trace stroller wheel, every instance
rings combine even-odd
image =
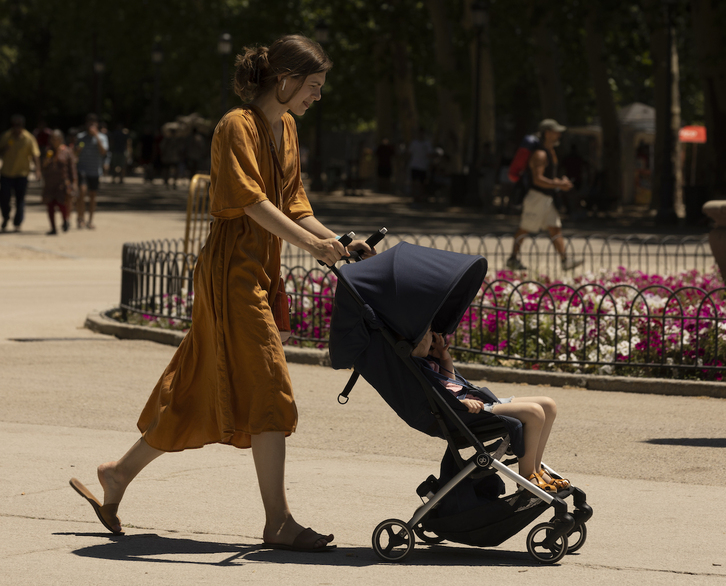
[[[586,540],[587,536],[587,529],[584,523],[578,527],[577,527],[568,533],[568,549],[567,553],[570,554],[575,552],[579,550],[584,544]],[[550,520],[551,524],[555,518],[554,518]],[[577,538],[573,542],[573,536]]]
[[[380,523],[373,532],[372,539],[372,546],[375,552],[383,561],[392,562],[398,562],[402,561],[413,551],[415,544],[414,534],[405,522],[394,519],[390,519]]]
[[[414,528],[414,532],[417,537],[422,541],[427,544],[436,544],[440,543],[444,541],[444,539],[433,532],[428,531],[424,528],[422,523],[418,523]]]
[[[530,532],[527,538],[527,547],[528,551],[533,558],[541,563],[552,564],[556,563],[562,559],[566,554],[568,550],[568,540],[566,535],[561,536],[551,544],[545,545],[555,528],[554,524],[546,523],[542,523],[534,527]]]

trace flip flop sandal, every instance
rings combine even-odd
[[[337,546],[333,544],[320,547],[314,547],[315,542],[322,538],[326,537],[315,532],[312,528],[308,527],[299,533],[291,545],[263,542],[265,548],[289,551],[303,552],[308,553],[320,553],[334,551]]]
[[[117,515],[119,503],[102,505],[86,487],[76,478],[72,478],[69,483],[73,489],[90,503],[94,510],[98,518],[103,525],[107,529],[115,535],[120,535],[124,534],[124,530],[115,530],[113,526],[120,526],[120,520]]]

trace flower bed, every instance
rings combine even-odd
[[[537,281],[520,280],[512,271],[501,271],[485,282],[485,286],[463,319],[452,344],[459,359],[470,361],[474,353],[478,362],[501,365],[516,364],[530,368],[579,373],[617,374],[635,376],[687,377],[705,380],[722,380],[726,366],[726,289],[718,272],[700,273],[694,270],[671,276],[650,275],[620,267],[615,270],[586,274],[567,280],[552,281],[543,276]]]

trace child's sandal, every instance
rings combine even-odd
[[[558,491],[568,489],[571,485],[570,481],[566,479],[562,478],[555,478],[549,475],[552,479],[550,484],[555,486]],[[546,473],[544,469],[540,469],[539,474],[541,478],[545,473]]]
[[[555,485],[546,483],[542,477],[537,473],[535,472],[526,479],[542,490],[546,491],[544,492],[556,493],[558,489]]]

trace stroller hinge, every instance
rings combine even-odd
[[[350,377],[344,389],[338,396],[338,400],[339,404],[343,405],[347,403],[349,399],[349,395],[356,383],[360,375],[356,370],[354,370]]]

